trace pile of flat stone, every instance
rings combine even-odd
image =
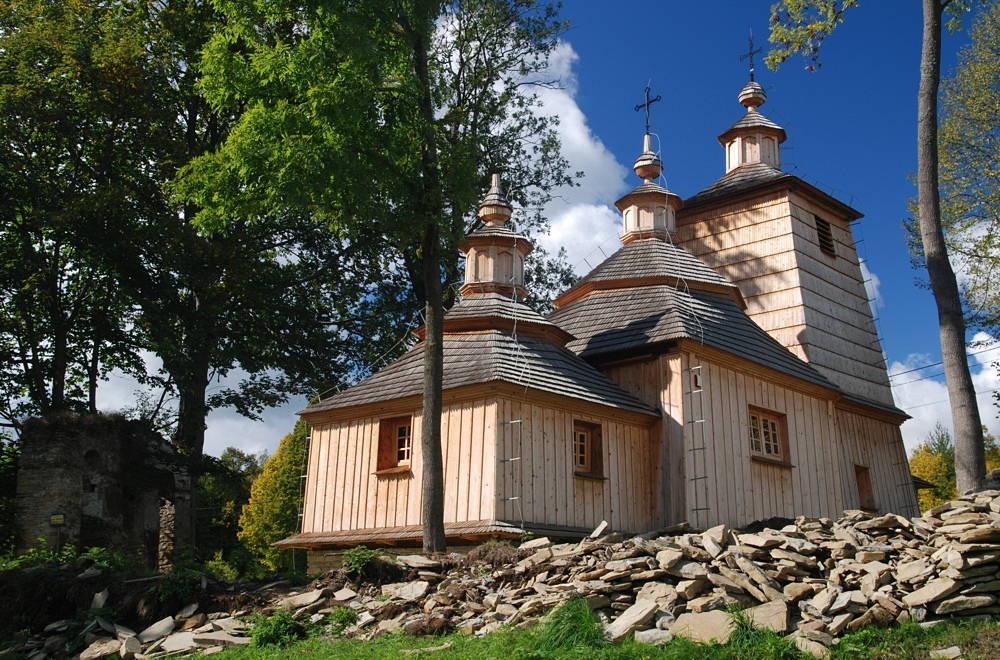
[[[98,660],[116,655],[123,660],[129,660],[201,653],[213,653],[227,646],[249,644],[250,640],[245,634],[247,626],[239,617],[246,613],[199,613],[197,603],[186,607],[174,616],[168,616],[138,632],[116,623],[109,622],[98,616],[93,618],[83,631],[85,648],[79,655],[79,660]],[[71,630],[69,621],[57,621],[46,626],[43,637],[31,640],[11,649],[32,660],[66,657]]]
[[[336,607],[350,607],[358,613],[358,622],[346,634],[372,636],[395,630],[420,631],[433,623],[482,636],[506,625],[529,625],[570,596],[583,596],[605,624],[607,637],[615,641],[633,635],[640,641],[663,643],[675,636],[726,642],[735,628],[734,609],[751,624],[791,636],[802,651],[824,658],[840,634],[868,625],[883,625],[910,620],[929,624],[945,618],[1000,614],[1000,491],[986,491],[938,507],[912,520],[895,514],[873,517],[861,511],[847,511],[840,520],[801,517],[783,528],[744,533],[720,526],[697,533],[683,527],[626,539],[615,533],[596,538],[603,530],[578,543],[556,544],[538,538],[522,546],[534,552],[516,565],[487,571],[474,567],[444,569],[442,563],[417,555],[396,558],[416,572],[416,580],[382,586],[380,595],[360,594],[349,587],[335,591],[319,589],[291,597],[278,605],[319,622]]]
[[[321,626],[341,622],[331,633],[368,638],[401,630],[414,634],[456,630],[482,636],[506,626],[530,626],[569,597],[583,597],[599,616],[611,641],[633,636],[640,641],[660,645],[679,635],[698,641],[728,641],[740,617],[755,626],[790,636],[801,651],[824,658],[841,634],[866,626],[915,621],[927,626],[951,617],[982,617],[1000,614],[1000,490],[984,491],[938,507],[917,518],[847,511],[840,520],[800,517],[782,528],[746,533],[720,526],[697,532],[685,525],[630,538],[604,533],[604,524],[581,542],[555,544],[542,537],[520,545],[523,559],[512,565],[495,566],[459,561],[460,557],[431,558],[415,554],[394,558],[409,570],[408,581],[381,585],[345,582],[344,572],[323,577],[298,594],[275,588],[266,614],[282,608],[299,620]],[[195,605],[138,633],[95,619],[88,631],[87,650],[79,657],[90,660],[118,653],[122,658],[184,655],[249,642],[240,613],[200,615]],[[59,656],[58,648],[66,643],[56,623],[24,653],[36,659]],[[348,618],[357,621],[344,630],[339,628]],[[346,618],[339,608],[350,608],[355,614]]]

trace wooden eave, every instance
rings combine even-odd
[[[363,543],[383,547],[407,547],[420,545],[423,533],[422,525],[402,526],[321,532],[300,533],[279,541],[273,545],[283,549],[298,548],[313,550],[326,549],[333,550],[353,547]],[[444,523],[446,540],[453,542],[461,541],[480,542],[490,538],[514,538],[528,533],[560,540],[580,540],[589,536],[593,531],[589,528],[534,523],[529,521],[477,520]]]
[[[501,247],[513,247],[517,249],[524,255],[526,255],[533,251],[534,247],[531,241],[521,236],[514,234],[509,235],[497,234],[486,234],[478,235],[474,233],[467,235],[460,244],[459,248],[463,253],[467,253],[470,247],[478,247],[495,245]]]
[[[901,424],[912,417],[900,409],[876,402],[866,403],[866,401],[848,395],[843,397],[836,402],[836,407],[843,410],[862,414],[895,424]]]
[[[666,198],[667,202],[674,208],[675,212],[683,205],[681,198],[674,193],[665,190],[661,191],[652,191],[630,192],[613,203],[619,211],[623,212],[631,206],[644,202],[655,202],[660,201]]]
[[[864,217],[861,212],[795,176],[787,176],[775,180],[749,185],[743,188],[720,194],[702,201],[687,202],[675,215],[678,223],[686,217],[731,204],[749,197],[756,196],[771,192],[786,190],[796,192],[816,203],[829,209],[835,217],[842,217],[849,222]]]
[[[543,402],[562,409],[601,418],[617,420],[648,427],[657,422],[662,417],[659,412],[644,413],[620,408],[498,380],[446,389],[442,393],[442,405],[447,406],[482,399],[501,397],[522,401],[526,397],[532,402]],[[422,409],[423,398],[422,394],[383,401],[310,412],[304,411],[297,413],[313,426],[374,417],[388,417],[414,413]]]
[[[747,305],[738,287],[731,285],[716,284],[694,280],[689,281],[670,276],[655,276],[639,278],[626,278],[602,280],[589,280],[567,291],[553,301],[553,306],[558,309],[598,291],[634,288],[640,288],[653,285],[664,285],[685,288],[728,296],[743,310],[747,310]]]
[[[729,129],[718,137],[718,141],[724,146],[728,144],[735,135],[740,133],[745,134],[752,134],[757,133],[775,135],[778,139],[779,144],[783,143],[787,138],[785,130],[779,127],[758,124],[751,126],[734,126]]]
[[[493,330],[512,332],[516,331],[521,334],[549,339],[560,346],[564,346],[575,338],[572,335],[554,324],[541,324],[528,320],[520,320],[497,316],[487,316],[489,317],[445,318],[443,322],[443,331],[447,334],[457,334],[472,333]],[[423,342],[426,338],[426,326],[421,326],[412,332]]]
[[[827,400],[838,401],[843,397],[843,392],[837,389],[829,388],[772,368],[754,361],[702,343],[696,340],[684,338],[678,341],[678,351],[693,353],[717,364],[754,376],[773,382],[787,388]]]
[[[498,395],[508,399],[546,404],[568,411],[605,419],[615,420],[647,427],[651,426],[662,418],[662,411],[646,413],[631,411],[581,399],[574,398],[502,381],[497,381],[496,391]]]

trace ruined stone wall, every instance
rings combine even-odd
[[[49,547],[58,548],[70,542],[80,548],[100,546],[142,552],[146,565],[156,567],[159,538],[159,513],[161,497],[173,498],[175,480],[170,468],[164,461],[168,455],[160,438],[137,422],[114,416],[60,413],[27,421],[22,436],[22,449],[17,488],[16,520],[20,533],[18,551],[37,545],[42,538]]]

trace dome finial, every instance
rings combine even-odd
[[[479,207],[478,216],[491,226],[502,226],[512,217],[512,207],[506,197],[501,185],[499,172],[492,174],[491,187]]]

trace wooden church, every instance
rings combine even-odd
[[[895,407],[849,224],[862,214],[780,168],[779,148],[786,132],[759,112],[766,93],[753,79],[738,94],[746,114],[719,137],[726,154],[726,175],[686,201],[656,183],[663,168],[648,135],[634,170],[644,182],[615,203],[623,218],[622,248],[555,300],[555,311],[544,318],[524,304],[523,264],[532,244],[506,226],[511,212],[496,175],[479,212],[484,224],[464,241],[465,277],[461,300],[445,316],[443,442],[446,535],[450,543],[527,533],[580,538],[605,520],[612,530],[641,533],[685,521],[700,529],[722,523],[735,527],[774,517],[838,517],[845,508],[918,515],[917,501],[899,429],[907,415]],[[418,545],[421,537],[421,417],[423,342],[395,362],[352,388],[308,407],[302,414],[312,427],[301,532],[278,545],[321,551],[359,544]]]

